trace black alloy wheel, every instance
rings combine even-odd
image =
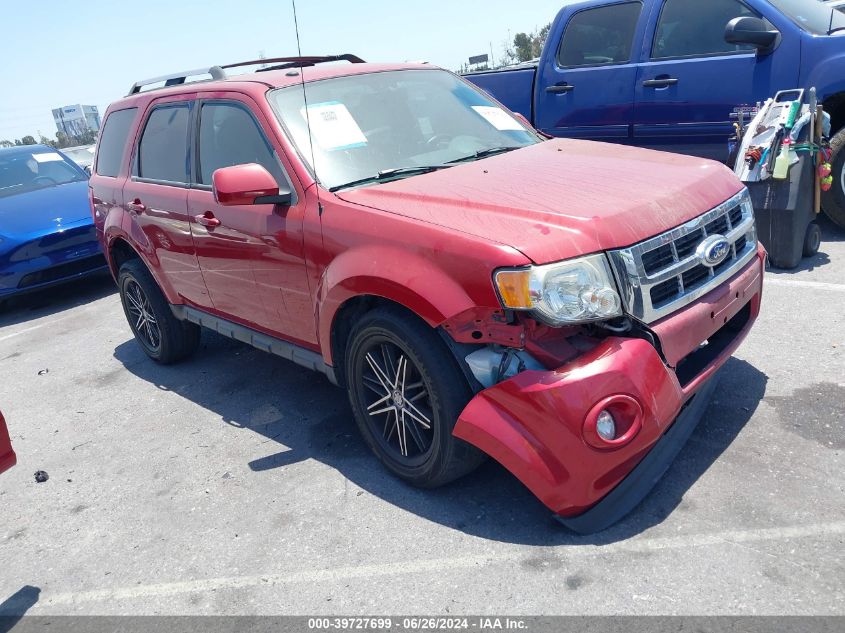
[[[486,457],[479,450],[454,436],[452,432],[460,414],[472,396],[467,380],[454,357],[436,331],[415,316],[399,308],[380,307],[366,314],[353,326],[346,349],[344,375],[351,404],[359,429],[370,448],[389,470],[411,484],[429,488],[445,484],[475,469]]]

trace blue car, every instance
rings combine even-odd
[[[42,144],[0,149],[0,300],[22,293],[85,276],[106,269],[106,263],[98,243],[89,205],[87,173],[57,150]]]

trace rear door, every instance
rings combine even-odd
[[[0,413],[0,473],[1,473],[10,468],[16,463],[16,456],[12,448],[9,433],[4,419],[2,413]]]
[[[645,26],[642,2],[628,0],[596,7],[563,9],[545,47],[538,71],[535,105],[535,127],[550,135],[593,139],[626,140],[630,137],[630,128],[633,118],[634,86],[637,70],[632,60],[633,43],[640,40]]]
[[[196,129],[197,158],[194,184],[188,199],[188,210],[192,219],[191,228],[205,282],[216,310],[285,338],[312,343],[317,339],[304,261],[302,224],[305,206],[304,197],[296,195],[290,207],[272,204],[225,206],[216,203],[212,189],[212,174],[219,168],[241,164],[255,163],[263,166],[279,183],[296,190],[283,165],[264,116],[251,99],[236,93],[218,93],[215,98],[200,101]]]
[[[178,295],[189,303],[206,307],[210,304],[198,263],[190,230],[187,208],[187,197],[190,184],[188,140],[193,106],[193,95],[182,95],[154,101],[147,110],[133,159],[131,175],[124,188],[124,207],[132,219],[133,228],[142,232],[144,236],[132,236],[145,250],[152,266],[152,271],[162,285],[169,285]]]
[[[666,0],[656,3],[643,54],[644,63],[640,65],[636,83],[634,144],[725,161],[728,153],[727,142],[733,131],[733,124],[740,109],[750,111],[757,101],[763,100],[780,88],[773,84],[773,77],[798,77],[793,73],[774,67],[789,53],[781,49],[770,55],[759,56],[751,46],[730,44],[725,41],[725,29],[731,19],[746,16],[762,17],[742,0]],[[797,56],[790,61],[797,68],[799,62]]]

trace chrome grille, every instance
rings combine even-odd
[[[653,322],[687,305],[723,282],[754,257],[757,247],[752,205],[747,190],[744,190],[716,208],[681,226],[625,249],[610,251],[609,255],[626,309],[633,316],[647,323]],[[716,266],[706,266],[697,253],[698,247],[708,236],[723,235],[731,245],[728,257]]]

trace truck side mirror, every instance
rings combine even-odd
[[[764,20],[754,17],[739,17],[733,19],[727,24],[725,32],[725,41],[731,44],[745,44],[754,46],[760,54],[767,54],[773,52],[780,40],[780,32],[769,28]]]

